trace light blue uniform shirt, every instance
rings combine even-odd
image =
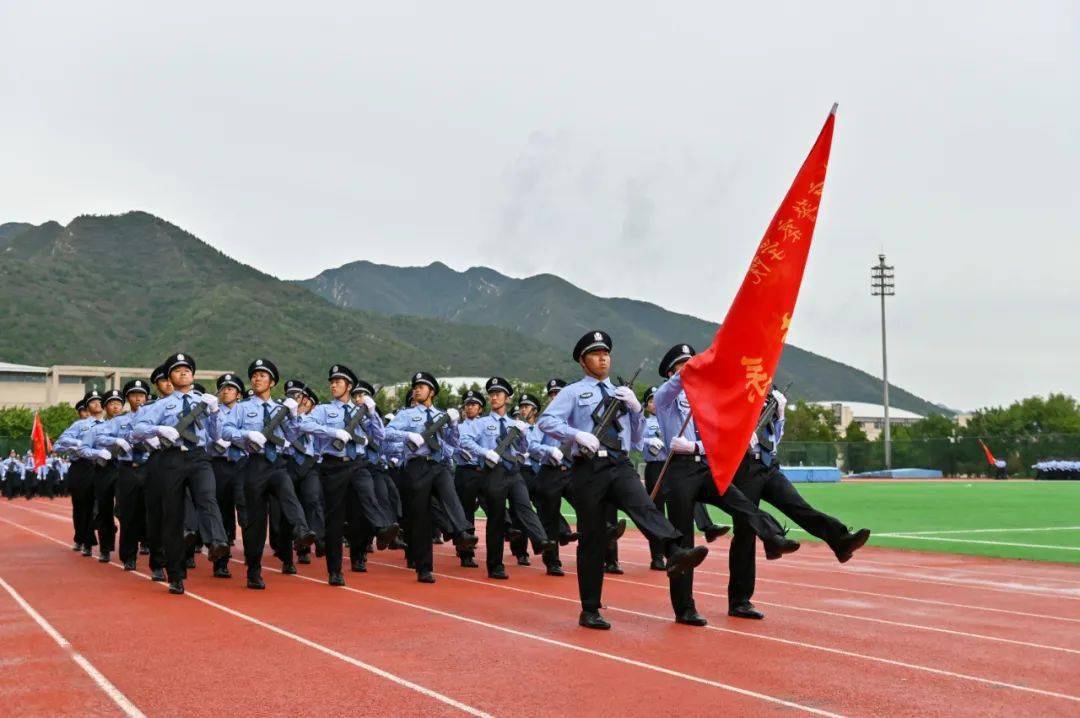
[[[472,455],[474,465],[486,467],[484,453],[489,450],[494,450],[501,439],[500,433],[508,433],[513,424],[514,420],[507,416],[499,416],[493,412],[485,416],[476,418],[460,431],[460,447]],[[521,434],[518,439],[509,446],[509,454],[514,457],[526,457],[528,449],[528,440],[527,435]],[[510,469],[515,468],[515,463],[503,461],[505,468]]]
[[[135,441],[142,442],[157,435],[156,426],[175,426],[179,423],[183,409],[185,395],[188,400],[189,410],[194,411],[202,395],[193,391],[185,394],[177,390],[168,396],[145,405],[136,413],[132,436]],[[214,414],[206,414],[193,424],[191,428],[196,437],[196,446],[205,447],[208,441],[219,438],[221,427],[221,410]],[[183,444],[182,438],[178,443]]]
[[[670,448],[672,440],[680,435],[680,431],[686,418],[691,415],[690,405],[683,388],[680,374],[678,374],[664,382],[657,390],[654,396],[654,405],[656,409],[659,425],[666,449]],[[691,418],[681,436],[686,439],[697,443],[697,454],[704,454],[704,448],[698,437],[694,420]]]
[[[355,442],[350,442],[340,450],[334,447],[335,430],[344,430],[346,425],[361,407],[335,399],[331,402],[315,406],[310,413],[297,417],[295,428],[304,434],[309,434],[316,438],[315,452],[321,455],[341,458],[349,455],[349,444],[352,444],[353,458],[361,454],[370,460],[376,456],[373,451],[369,456],[366,447],[358,447]],[[370,443],[381,444],[385,436],[381,418],[371,412],[361,421],[360,427]]]
[[[429,458],[448,465],[459,447],[459,428],[449,421],[438,434],[439,451],[433,457],[426,443],[415,449],[407,440],[406,434],[410,432],[422,434],[429,417],[435,422],[444,412],[434,406],[429,408],[419,405],[400,410],[394,419],[386,428],[385,435],[391,439],[402,443],[402,463],[418,457]]]
[[[54,444],[54,448],[58,451],[62,451],[69,454],[75,454],[75,448],[81,444],[83,436],[88,430],[100,421],[92,417],[88,417],[84,419],[79,419],[74,422],[63,432],[59,436]]]
[[[647,463],[656,462],[665,462],[668,452],[668,446],[656,415],[650,415],[645,418],[645,422],[641,446],[635,447],[642,451],[643,457]],[[653,453],[649,446],[649,439],[659,439],[663,445],[657,453]]]
[[[543,432],[561,443],[572,440],[579,431],[591,432],[594,427],[593,412],[603,399],[599,386],[601,382],[593,377],[587,376],[565,387],[560,391],[539,418],[537,424]],[[628,454],[632,447],[640,442],[644,427],[644,418],[642,412],[625,414],[618,419],[621,429],[619,433],[622,451]],[[606,378],[603,383],[609,396],[613,396],[617,388]],[[580,447],[574,442],[573,451],[575,456],[579,454]]]
[[[20,481],[23,477],[24,470],[22,461],[18,459],[13,459],[9,457],[0,462],[0,470],[5,481],[10,471],[18,471]]]
[[[119,461],[144,463],[150,457],[147,448],[133,438],[134,428],[138,412],[127,412],[118,415],[92,429],[94,449],[109,448],[115,444],[116,439],[123,439],[132,445],[132,452],[120,452],[116,457]]]
[[[262,451],[256,451],[249,444],[246,434],[250,431],[262,432],[266,417],[274,418],[278,412],[285,412],[289,410],[271,398],[265,401],[254,396],[237,403],[232,411],[221,420],[220,437],[247,454],[256,453],[267,453],[266,447],[271,447],[271,451],[276,454],[278,450],[268,439]],[[288,441],[282,425],[275,429],[274,434]],[[285,419],[283,424],[287,424],[292,419]]]

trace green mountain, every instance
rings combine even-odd
[[[0,250],[13,238],[24,231],[33,228],[33,225],[27,223],[13,222],[0,224]]]
[[[656,368],[661,355],[673,344],[684,340],[702,349],[710,344],[718,325],[692,316],[671,312],[651,303],[629,299],[597,297],[556,276],[547,273],[517,280],[485,267],[474,267],[460,273],[439,262],[423,267],[392,267],[360,261],[325,271],[313,278],[298,283],[339,306],[361,308],[387,315],[417,315],[449,322],[496,326],[521,333],[555,347],[565,355],[576,340],[587,330],[600,327],[614,336],[616,353],[624,370],[646,357],[645,382],[657,381]],[[881,403],[881,381],[868,373],[788,344],[776,376],[779,387],[794,381],[791,394],[809,400],[837,399]],[[900,388],[890,385],[890,404],[921,414],[952,412]]]
[[[542,381],[553,374],[568,374],[573,366],[563,351],[505,328],[454,323],[414,316],[396,316],[335,306],[310,292],[234,261],[182,229],[146,213],[132,212],[118,216],[80,216],[65,227],[55,222],[23,228],[0,245],[0,360],[31,364],[91,364],[153,366],[175,350],[194,354],[201,367],[244,372],[256,354],[273,359],[285,376],[297,376],[322,389],[329,364],[341,361],[372,382],[395,382],[422,368],[442,376],[484,375],[496,372]]]

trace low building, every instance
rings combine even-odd
[[[861,402],[833,401],[820,401],[816,404],[832,409],[834,416],[834,425],[841,435],[845,435],[848,428],[853,422],[860,425],[864,432],[871,441],[876,440],[884,430],[884,405]],[[924,418],[923,416],[906,410],[890,407],[889,412],[889,426],[905,425],[912,424]]]

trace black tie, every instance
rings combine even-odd
[[[355,459],[357,454],[356,445],[351,441],[346,443],[345,452],[349,459]],[[347,403],[344,407],[344,419],[346,426],[351,419],[352,409]]]
[[[181,417],[188,415],[191,410],[191,404],[189,396],[186,393],[183,397],[182,402]],[[194,448],[195,444],[187,439],[183,439],[183,445],[189,449]]]
[[[269,437],[267,437],[267,441],[264,448],[264,452],[267,459],[272,462],[276,460],[277,456],[277,451],[275,446],[269,441]],[[264,425],[269,424],[271,420],[271,415],[270,408],[268,403],[263,403],[263,413]]]
[[[505,418],[503,417],[499,419],[500,428],[499,431],[499,438],[502,439],[507,435],[507,431],[505,423]]]

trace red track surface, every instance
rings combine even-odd
[[[818,544],[805,544],[801,552],[777,562],[760,561],[757,604],[769,614],[763,623],[726,618],[726,544],[720,540],[694,578],[698,608],[712,623],[706,630],[673,624],[664,574],[647,570],[648,551],[641,536],[629,533],[619,544],[626,575],[605,579],[605,616],[615,624],[611,632],[592,632],[576,627],[577,605],[573,553],[564,555],[567,578],[546,577],[540,567],[509,567],[510,582],[490,581],[481,570],[460,569],[448,548],[437,550],[437,585],[418,585],[397,551],[373,554],[367,574],[347,573],[348,589],[329,588],[319,560],[289,578],[272,571],[278,562],[268,557],[266,592],[245,590],[239,562],[232,580],[212,579],[204,557],[187,582],[188,596],[176,597],[146,580],[144,556],[137,576],[69,551],[71,532],[68,501],[0,502],[1,579],[69,644],[65,649],[0,584],[0,705],[12,715],[123,715],[123,698],[145,715],[277,714],[575,716],[824,714],[841,715],[1080,715],[1080,569],[1074,566],[868,548],[842,567]],[[111,697],[71,656],[83,656],[118,693]]]

